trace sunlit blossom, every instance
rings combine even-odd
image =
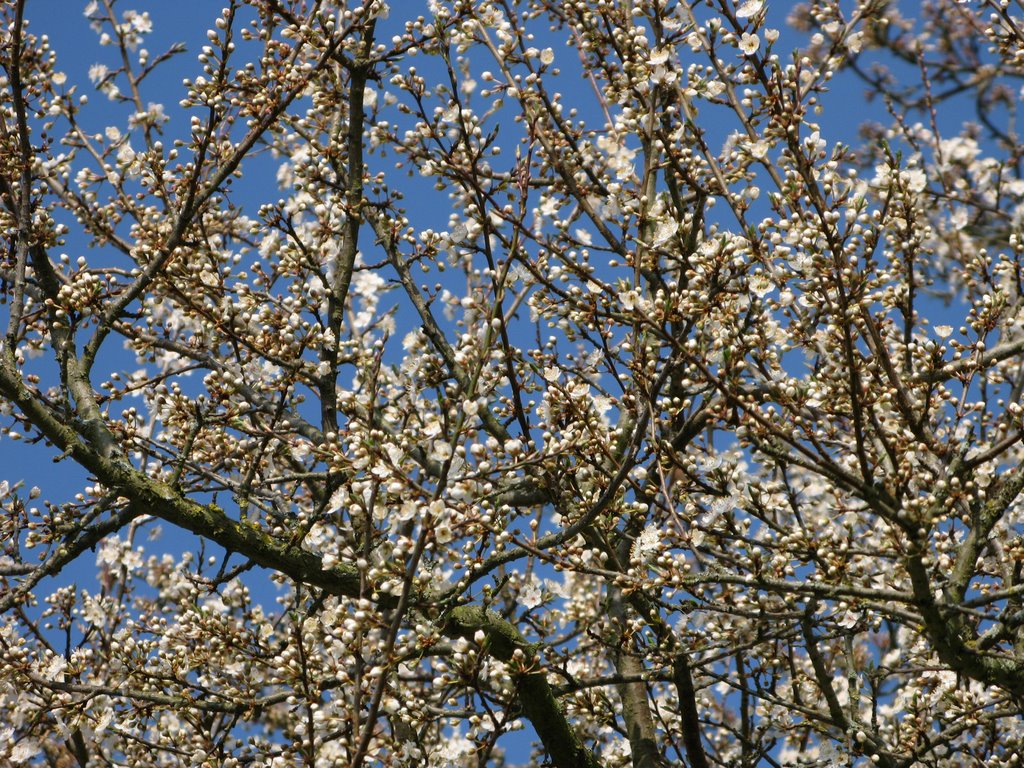
[[[737,18],[742,19],[749,18],[755,15],[761,11],[764,5],[764,0],[745,0],[740,3],[736,9],[735,14]]]

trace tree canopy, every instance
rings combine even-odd
[[[0,464],[19,450],[43,458],[30,473],[0,475],[0,762],[36,766],[653,766],[957,768],[1018,765],[1024,746],[1024,237],[1024,150],[1017,115],[1024,70],[1024,14],[1018,2],[708,0],[432,0],[428,2],[227,0],[225,9],[188,5],[208,31],[199,46],[171,41],[147,11],[95,0],[84,8],[96,45],[91,68],[54,44],[53,3],[4,2],[0,60]]]

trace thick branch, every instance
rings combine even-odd
[[[13,403],[52,442],[95,476],[103,485],[128,499],[133,513],[153,515],[215,542],[229,551],[238,552],[262,566],[277,570],[300,582],[323,589],[332,594],[355,596],[360,595],[360,572],[354,565],[342,564],[326,570],[318,556],[273,539],[256,526],[230,519],[222,509],[214,505],[203,505],[184,497],[169,486],[138,471],[125,462],[104,456],[49,410],[23,383],[18,375],[10,350],[6,350],[0,365],[0,394]],[[381,596],[379,603],[387,603],[391,599]]]
[[[622,632],[622,636],[614,639],[617,643],[614,654],[614,661],[617,672],[620,676],[634,680],[615,684],[621,701],[623,718],[630,743],[633,768],[658,768],[667,764],[657,744],[656,729],[650,706],[650,702],[646,684],[642,679],[643,665],[634,650],[630,632],[625,623],[627,616],[625,603],[620,588],[610,586],[610,614],[616,620],[617,628]]]
[[[700,720],[696,702],[696,695],[686,650],[676,652],[673,662],[673,680],[677,693],[683,740],[692,768],[710,768],[701,739]]]
[[[473,639],[477,631],[483,631],[489,652],[496,658],[519,668],[516,678],[517,694],[525,716],[533,725],[553,765],[557,768],[598,768],[599,764],[595,756],[583,744],[558,702],[536,657],[536,646],[526,641],[515,627],[496,613],[479,606],[460,606],[453,609],[446,615],[443,628],[446,634]]]

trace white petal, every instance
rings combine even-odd
[[[763,0],[746,0],[745,2],[741,3],[737,9],[736,14],[736,18],[748,18],[758,13],[762,8],[764,4]]]

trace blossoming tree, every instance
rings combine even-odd
[[[0,762],[52,766],[688,765],[693,766],[875,765],[899,768],[1018,765],[1024,742],[1024,468],[1020,467],[1024,384],[1024,185],[1017,117],[1024,15],[995,0],[922,2],[911,19],[886,0],[814,0],[783,18],[762,0],[433,0],[423,3],[226,0],[200,51],[159,44],[148,13],[93,1],[85,10],[100,42],[91,71],[69,71],[48,38],[44,3],[5,2],[0,100],[1,458],[29,443],[56,466],[0,482]],[[851,109],[867,93],[874,120],[855,139]],[[172,99],[156,78],[167,71],[186,79]]]

